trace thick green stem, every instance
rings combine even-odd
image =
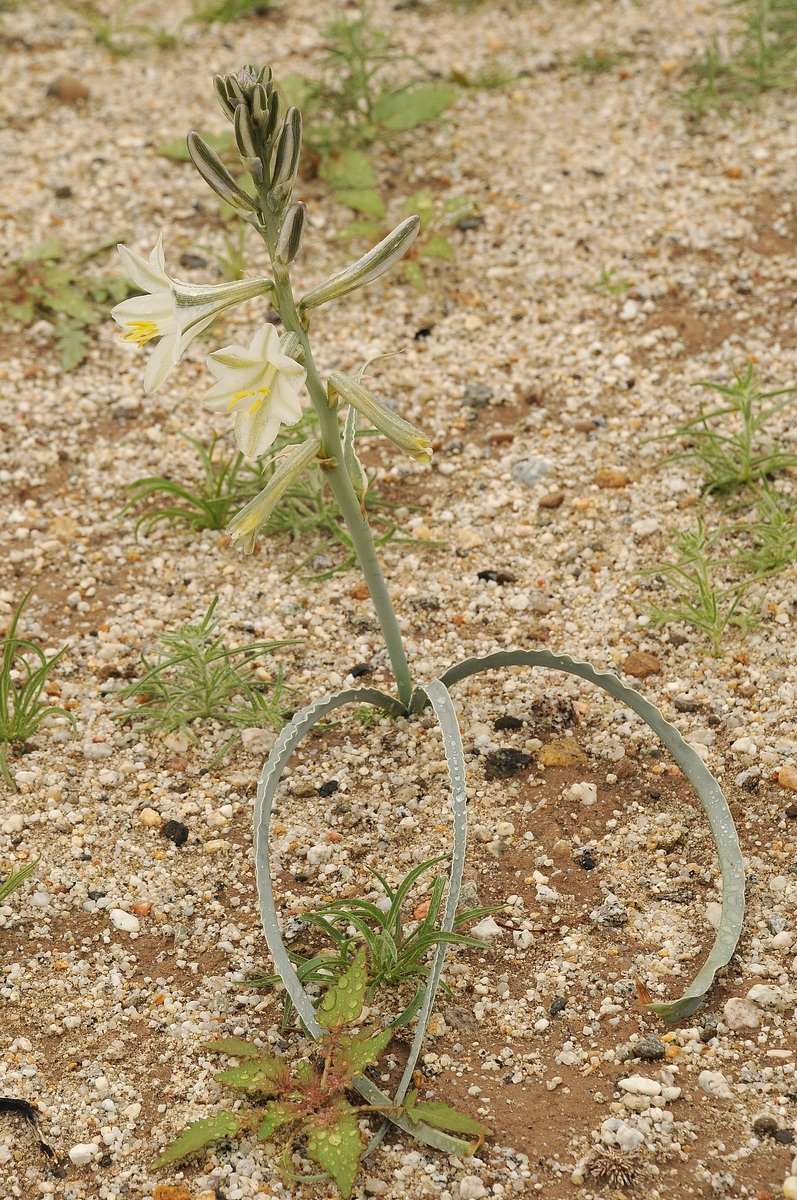
[[[327,469],[326,477],[346,525],[375,608],[395,677],[399,701],[407,708],[412,692],[412,683],[409,665],[396,615],[377,556],[372,533],[343,465],[343,450],[338,416],[335,409],[329,407],[326,392],[315,365],[307,333],[298,316],[287,271],[275,267],[275,279],[279,312],[286,329],[299,337],[304,351],[303,364],[307,371],[307,388],[319,420],[320,432],[327,457],[335,463]]]

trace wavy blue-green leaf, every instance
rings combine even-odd
[[[709,955],[692,983],[679,1000],[651,1004],[647,1007],[668,1022],[677,1023],[692,1014],[701,1004],[719,971],[727,965],[734,953],[742,930],[745,905],[744,892],[745,876],[742,856],[735,825],[726,800],[717,782],[702,760],[654,705],[633,689],[623,684],[614,673],[595,669],[586,663],[545,650],[498,652],[482,658],[470,658],[449,669],[441,678],[447,687],[476,674],[506,666],[525,666],[552,669],[583,678],[613,696],[638,714],[656,734],[669,751],[694,788],[704,809],[718,850],[722,879],[722,910],[720,924]],[[424,689],[417,688],[410,702],[410,711],[419,712],[427,705]]]

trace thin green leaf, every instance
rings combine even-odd
[[[402,91],[382,94],[378,99],[372,111],[373,120],[379,125],[394,132],[404,131],[438,118],[457,98],[459,94],[458,90],[452,87],[428,85]]]

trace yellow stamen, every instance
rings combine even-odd
[[[126,331],[122,336],[122,341],[135,342],[140,348],[153,338],[159,336],[160,332],[157,325],[150,321],[132,321],[127,323],[125,327]]]
[[[247,415],[252,415],[261,408],[265,400],[270,394],[270,389],[266,387],[260,387],[254,390],[245,390],[235,394],[228,406],[228,411],[232,410],[238,402],[251,396],[258,397],[247,411]]]

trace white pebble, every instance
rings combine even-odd
[[[597,785],[587,782],[577,782],[572,785],[566,793],[569,798],[586,806],[590,806],[595,804],[597,800]]]
[[[733,1094],[729,1088],[727,1079],[722,1072],[705,1070],[701,1072],[698,1078],[698,1084],[701,1089],[708,1094],[717,1098],[723,1098],[728,1099],[733,1098]]]
[[[124,1115],[133,1121],[137,1120],[141,1113],[142,1109],[142,1104],[135,1102],[128,1105],[122,1110]]]
[[[740,737],[731,744],[731,750],[738,755],[742,755],[750,757],[756,757],[758,750],[757,745],[753,739],[749,737]]]
[[[797,1200],[797,1176],[793,1175],[789,1175],[785,1180],[782,1187],[782,1191],[784,1200]]]
[[[644,1142],[644,1136],[641,1131],[624,1122],[621,1122],[615,1133],[616,1144],[625,1152],[630,1153]]]
[[[641,1075],[637,1074],[618,1081],[618,1087],[622,1090],[629,1093],[637,1095],[654,1096],[659,1096],[662,1091],[662,1085],[657,1081]]]
[[[97,1146],[93,1143],[85,1143],[83,1144],[77,1144],[69,1150],[69,1157],[75,1166],[80,1166],[87,1165],[95,1160],[97,1156]]]
[[[786,1008],[789,1002],[782,988],[775,985],[757,984],[751,987],[747,994],[747,999],[755,1004],[764,1008],[772,1008],[782,1010]]]
[[[735,1030],[743,1028],[757,1028],[762,1014],[758,1006],[749,999],[731,998],[726,1003],[723,1010],[724,1018],[730,1029]]]
[[[464,1177],[460,1182],[459,1191],[460,1200],[480,1200],[488,1194],[487,1189],[479,1177],[474,1175],[469,1175]]]
[[[118,908],[111,910],[109,914],[111,922],[115,928],[121,931],[129,933],[139,933],[140,925],[139,919],[133,914]]]
[[[487,916],[474,926],[469,933],[473,936],[489,942],[495,938],[503,935],[503,931],[500,926],[496,923],[492,916]]]
[[[331,846],[322,844],[309,847],[307,851],[307,860],[310,865],[317,865],[330,859],[332,852]]]

